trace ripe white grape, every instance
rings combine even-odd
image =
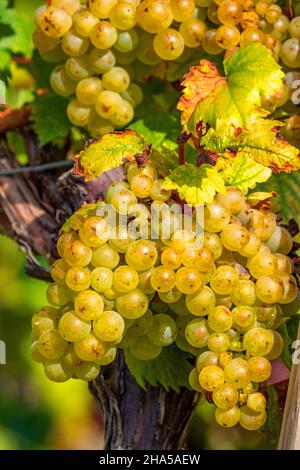
[[[254,209],[247,204],[245,196],[236,188],[228,188],[226,194],[217,194],[213,202],[205,207],[203,238],[180,226],[178,215],[161,219],[158,231],[159,239],[147,238],[151,233],[152,202],[168,208],[174,202],[169,191],[163,190],[163,182],[151,161],[141,167],[135,162],[124,163],[127,180],[114,182],[107,190],[104,203],[111,204],[119,214],[130,217],[127,223],[117,226],[115,234],[107,219],[98,216],[92,208],[84,215],[80,212],[70,219],[69,230],[59,236],[57,247],[60,258],[51,266],[51,275],[54,281],[47,289],[47,299],[52,306],[44,307],[34,314],[32,320],[33,342],[31,349],[32,358],[43,365],[47,377],[51,380],[61,382],[74,378],[89,381],[97,377],[101,367],[114,361],[119,347],[139,361],[158,360],[155,366],[159,367],[159,356],[165,347],[172,345],[196,358],[187,380],[195,391],[204,393],[216,405],[215,418],[222,427],[230,427],[239,424],[247,430],[257,430],[264,424],[266,417],[265,399],[257,386],[270,378],[272,371],[271,361],[281,356],[285,342],[277,330],[286,317],[298,310],[298,290],[292,257],[287,256],[292,247],[293,240],[287,229],[278,225],[276,215],[269,210]],[[81,107],[91,108],[106,91],[124,102],[125,98],[114,91],[102,89],[103,84],[100,78],[90,75],[77,84],[78,100],[93,99],[88,103],[80,103]],[[119,110],[111,119],[98,116],[91,119],[99,136],[117,118]],[[171,232],[167,237],[162,230],[168,221],[173,224]],[[194,241],[203,241],[203,247],[195,248]],[[185,220],[195,221],[192,212]],[[143,228],[138,234],[133,230],[139,226]]]

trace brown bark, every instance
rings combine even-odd
[[[116,179],[120,179],[122,175],[121,170],[111,172],[86,184],[79,178],[73,176],[71,171],[62,174],[52,170],[41,174],[31,173],[0,178],[0,228],[16,240],[23,248],[27,256],[26,270],[30,275],[40,279],[49,280],[49,272],[39,264],[35,257],[36,254],[43,255],[50,261],[56,257],[55,244],[60,226],[73,212],[83,204],[97,201],[105,192],[108,185]],[[167,392],[161,388],[148,386],[147,392],[139,387],[125,365],[121,352],[112,366],[102,367],[102,373],[90,386],[90,390],[103,411],[105,430],[105,449],[180,449],[184,444],[187,429],[194,407],[194,394],[188,390],[182,390],[180,394],[171,391]],[[47,161],[52,152],[57,155],[50,147],[40,152],[35,137],[29,133],[26,139],[30,162],[39,163]],[[18,166],[15,158],[3,139],[0,143],[0,170]]]
[[[125,365],[123,355],[120,351],[116,361],[111,366],[104,368],[104,372],[94,382],[90,383],[90,391],[99,403],[103,413],[105,426],[105,447],[109,450],[175,450],[184,448],[187,431],[195,405],[195,393],[183,388],[179,394],[172,391],[167,392],[160,387],[153,387],[148,385],[146,391],[139,387]]]

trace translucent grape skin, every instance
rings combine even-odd
[[[89,320],[85,320],[81,318],[77,315],[75,311],[71,311],[64,313],[62,317],[60,318],[58,328],[59,332],[64,339],[69,342],[75,342],[79,341],[85,337],[91,330],[91,323]]]
[[[203,278],[200,272],[195,269],[183,267],[176,272],[175,278],[175,282],[177,289],[181,292],[185,294],[192,294],[196,293],[199,289],[203,287],[204,283]]]
[[[124,321],[121,315],[114,311],[104,311],[98,319],[93,322],[93,329],[98,338],[104,341],[115,341],[121,338],[124,331],[125,326]]]
[[[219,266],[213,274],[210,281],[210,285],[216,294],[223,295],[231,294],[233,292],[236,285],[239,280],[239,276],[236,270],[229,266]]]
[[[92,108],[89,106],[83,105],[79,100],[75,99],[73,99],[73,100],[69,102],[67,109],[67,115],[70,122],[76,126],[81,127],[82,127],[86,126],[92,117],[94,112]]]
[[[59,95],[65,97],[67,97],[73,94],[75,90],[76,86],[76,82],[73,81],[67,74],[64,66],[60,65],[55,68],[51,74],[50,79],[51,86],[54,91]]]
[[[251,381],[256,382],[263,382],[267,380],[271,376],[272,368],[270,363],[269,360],[264,357],[256,357],[254,356],[249,358],[248,363],[251,380]]]
[[[33,316],[31,321],[32,331],[34,335],[38,338],[42,333],[48,330],[55,329],[57,324],[58,310],[54,308],[49,306],[45,306],[37,311]]]
[[[136,288],[139,282],[139,277],[137,271],[136,271],[128,266],[120,266],[114,271],[113,278],[113,285],[116,290],[123,293],[129,292]]]
[[[196,319],[191,321],[186,325],[185,332],[185,336],[188,343],[195,347],[201,348],[202,347],[206,347],[209,336],[206,321],[201,319]]]
[[[213,400],[216,406],[224,410],[228,410],[235,406],[238,402],[239,396],[237,389],[232,385],[228,384],[223,384],[215,390],[213,392]]]
[[[162,350],[162,347],[158,345],[153,343],[147,336],[142,336],[138,338],[130,348],[130,352],[134,355],[133,356],[140,360],[150,360],[154,359],[159,356]]]
[[[81,267],[85,267],[90,263],[92,256],[92,250],[79,240],[75,240],[66,245],[63,252],[63,257],[67,264],[73,267],[77,266]]]
[[[244,405],[244,406],[240,408],[240,417],[239,422],[242,427],[248,430],[254,431],[262,427],[266,420],[266,414],[264,411],[260,413],[258,413],[251,409],[246,405]]]
[[[214,307],[216,303],[216,297],[213,291],[208,286],[204,286],[201,290],[193,295],[186,295],[186,305],[188,309],[193,315],[198,316],[205,316],[211,312]]]
[[[113,283],[113,272],[111,269],[103,267],[96,267],[91,273],[90,281],[91,283],[92,288],[98,292],[104,292],[112,287]]]
[[[149,269],[156,264],[158,254],[154,244],[152,242],[145,240],[138,240],[132,244],[128,249],[125,257],[127,264],[138,271],[144,271]]]
[[[99,21],[97,17],[88,9],[84,9],[76,13],[73,18],[73,25],[75,29],[78,34],[84,37],[89,37],[90,34],[93,28],[98,22]]]
[[[148,308],[149,302],[147,297],[139,288],[121,296],[117,297],[116,302],[116,308],[119,313],[125,318],[132,319],[136,319],[144,315]]]
[[[215,413],[215,417],[218,424],[222,426],[222,427],[229,428],[234,426],[240,422],[240,411],[239,407],[235,406],[228,410],[224,410],[220,408],[217,408]]]
[[[219,28],[218,29],[216,33],[216,41],[219,46],[220,47],[224,49],[229,49],[238,45],[240,40],[240,33],[237,27],[236,27],[232,25],[226,25],[228,24],[224,25],[223,25]]]
[[[233,385],[238,388],[245,387],[250,381],[250,373],[248,363],[245,359],[240,358],[236,358],[231,361],[224,369],[224,375],[227,382]]]
[[[189,383],[193,390],[197,391],[198,392],[202,392],[203,390],[200,384],[199,379],[199,372],[197,368],[193,368],[190,373],[189,376]]]
[[[40,25],[44,33],[49,36],[55,38],[60,38],[64,36],[70,29],[72,25],[72,19],[70,15],[64,10],[60,8],[57,8],[53,6],[49,6],[49,7],[45,9],[40,19]]]
[[[44,363],[44,371],[47,378],[52,381],[60,383],[65,382],[70,379],[73,375],[73,371],[64,366],[62,362],[57,360],[56,361],[52,360],[54,361]]]
[[[170,28],[159,33],[154,37],[153,46],[156,53],[161,59],[169,61],[171,60],[175,60],[183,53],[184,47],[184,39],[180,33],[174,29]]]
[[[175,321],[169,315],[163,314],[158,314],[153,317],[153,319],[151,327],[147,333],[148,338],[155,344],[162,346],[168,346],[174,342],[176,338],[177,334],[177,329]]]
[[[201,387],[205,390],[209,391],[213,391],[222,385],[223,385],[225,379],[223,369],[218,366],[214,365],[208,365],[202,369],[199,375],[199,380]]]
[[[98,95],[103,89],[102,83],[100,79],[96,77],[90,77],[80,81],[77,85],[76,90],[76,95],[78,100],[83,104],[88,106],[92,106],[96,101]]]
[[[114,91],[119,93],[124,91],[128,88],[130,83],[130,79],[129,75],[127,71],[121,67],[114,66],[110,70],[103,74],[102,79],[102,83],[105,89],[108,90]]]
[[[89,288],[91,282],[91,278],[89,270],[85,268],[79,267],[73,267],[67,272],[66,277],[66,283],[69,288],[74,291],[79,292],[80,292]]]
[[[217,306],[209,313],[208,318],[208,324],[212,330],[216,331],[217,332],[225,332],[231,328],[233,320],[233,316],[229,309],[227,307],[223,306]]]
[[[273,339],[272,331],[264,328],[259,327],[255,327],[246,332],[243,340],[243,344],[249,355],[254,356],[264,356],[268,354],[271,350],[274,342],[274,337]]]
[[[159,292],[167,292],[172,289],[175,285],[176,280],[175,273],[173,270],[166,268],[161,266],[154,269],[154,270],[151,274],[150,281],[153,288],[154,289]]]
[[[84,290],[75,298],[74,305],[77,315],[84,320],[92,320],[96,319],[100,315],[101,315],[104,309],[104,302],[101,296],[96,292],[92,290]]]
[[[38,350],[46,360],[54,360],[58,359],[63,356],[67,346],[67,344],[61,336],[58,331],[54,329],[50,329],[42,333],[38,340]]]
[[[94,333],[90,333],[81,340],[81,341],[74,343],[74,350],[78,357],[84,361],[90,362],[94,362],[100,359],[104,355],[105,351],[105,344],[103,341],[96,337]]]
[[[92,43],[97,49],[104,50],[108,50],[114,45],[117,40],[118,35],[116,29],[110,22],[106,21],[99,21],[93,28],[90,34],[90,39]]]
[[[192,48],[198,47],[202,45],[205,33],[206,33],[207,27],[203,21],[199,19],[195,18],[189,18],[180,24],[179,31],[183,39],[185,46]]]

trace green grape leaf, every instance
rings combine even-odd
[[[9,0],[0,0],[0,50],[8,50],[15,54],[22,54],[27,57],[30,57],[34,48],[32,40],[33,25],[32,18],[31,19],[26,15],[22,15],[14,8],[9,8]],[[2,64],[0,62],[0,68],[2,68]],[[9,27],[8,31],[5,27]]]
[[[68,120],[66,113],[67,100],[60,97],[53,93],[48,93],[50,94],[37,95],[32,105],[32,118],[34,123],[33,125],[42,146],[50,142],[66,137],[70,129],[70,123]]]
[[[271,169],[277,174],[283,171],[288,173],[300,169],[300,157],[299,150],[277,135],[277,125],[283,125],[279,122],[266,119],[259,119],[251,124],[251,127],[247,130],[238,129],[233,126],[222,127],[216,131],[211,128],[203,139],[202,143],[206,149],[217,152],[225,152],[229,147],[229,151],[234,151],[237,155],[251,158],[260,164]]]
[[[225,78],[220,75],[215,65],[206,60],[202,60],[198,66],[192,68],[181,83],[184,88],[183,95],[179,101],[178,108],[182,113],[181,119],[184,126],[192,133],[197,134],[197,126],[200,121],[214,128],[227,125],[233,125],[237,128],[247,128],[254,118],[266,116],[266,111],[260,108],[262,95],[266,94],[273,95],[282,88],[282,81],[284,74],[266,47],[260,44],[253,43],[239,49],[224,62]]]
[[[111,169],[116,168],[125,162],[125,161],[134,160],[134,156],[145,151],[145,145],[143,137],[135,131],[127,128],[126,130],[113,132],[104,136],[99,140],[95,141],[82,150],[76,158],[76,163],[75,174],[83,176],[86,181],[94,178]]]
[[[157,148],[153,147],[150,154],[150,160],[154,163],[159,175],[162,176],[166,176],[173,170],[178,167],[178,154],[175,149],[171,149],[165,145],[163,145]]]
[[[274,199],[278,197],[278,194],[275,192],[263,192],[257,191],[259,192],[251,192],[247,198],[247,202],[252,206],[250,207],[261,207],[261,205],[264,205],[272,203]]]
[[[226,167],[221,173],[227,185],[239,187],[246,195],[249,189],[253,189],[256,185],[258,183],[267,181],[270,177],[272,173],[270,169],[256,162],[251,158],[245,155],[238,154],[235,158],[232,159],[231,164]]]
[[[289,174],[283,173],[283,172],[278,175],[273,175],[266,183],[258,185],[257,190],[266,191],[270,192],[275,191],[278,195],[278,209],[280,209],[280,214],[283,218],[284,222],[288,222],[288,220],[294,218],[300,226],[300,171]]]
[[[95,215],[95,213],[97,209],[100,205],[105,203],[101,202],[98,203],[84,204],[81,208],[77,209],[75,213],[70,216],[65,222],[61,228],[60,233],[66,232],[70,231],[72,222],[77,219],[78,216],[86,217],[91,215]]]
[[[32,59],[26,66],[28,70],[33,76],[36,82],[37,88],[44,89],[50,89],[50,75],[54,68],[54,64],[45,62],[41,57],[37,51],[34,52]]]
[[[276,448],[278,444],[279,437],[281,428],[282,416],[282,410],[280,409],[279,402],[278,394],[274,385],[272,385],[267,387],[267,417],[266,422],[262,428],[262,432],[267,434],[267,444],[272,448]]]
[[[225,184],[222,177],[215,167],[213,167],[207,164],[204,164],[199,167],[189,164],[180,166],[171,172],[170,175],[165,178],[164,187],[165,189],[177,191],[181,199],[194,206],[200,204],[211,203],[213,200],[216,192],[225,193]]]
[[[134,130],[143,135],[147,143],[155,147],[165,144],[172,148],[176,148],[176,139],[181,133],[181,127],[177,112],[170,112],[170,108],[176,103],[177,98],[177,94],[167,93],[164,90],[159,88],[161,84],[151,87],[149,86],[143,88],[144,94],[144,99],[142,105],[137,108],[134,122],[130,124],[130,129]]]
[[[193,357],[189,354],[178,349],[175,345],[164,347],[158,358],[148,361],[143,361],[136,359],[128,349],[125,350],[125,358],[126,364],[130,372],[135,378],[136,382],[145,390],[147,383],[153,386],[161,385],[166,391],[172,390],[179,392],[181,387],[190,388],[188,380],[188,376],[192,368],[192,364],[188,361]]]
[[[287,367],[290,369],[292,368],[292,361],[290,349],[290,344],[291,346],[292,341],[289,334],[286,323],[282,323],[280,327],[279,326],[278,331],[281,336],[283,340],[284,344],[283,350],[281,354],[281,358]]]

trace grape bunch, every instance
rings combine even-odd
[[[216,419],[221,426],[230,427],[240,423],[245,429],[254,430],[262,426],[266,420],[265,398],[259,387],[269,379],[272,370],[271,361],[280,356],[284,345],[278,329],[286,319],[298,310],[298,289],[296,279],[293,275],[293,261],[289,254],[293,247],[293,239],[286,228],[277,224],[277,215],[270,210],[253,208],[242,192],[236,187],[228,187],[226,194],[217,194],[213,202],[204,207],[202,220],[195,217],[197,208],[184,214],[168,210],[174,206],[176,197],[171,191],[164,190],[156,168],[149,160],[142,168],[135,163],[125,163],[126,180],[115,182],[108,189],[105,200],[84,216],[79,212],[71,218],[68,231],[63,232],[58,239],[57,248],[60,258],[52,264],[51,273],[54,282],[48,286],[47,298],[50,305],[42,308],[32,316],[33,339],[32,358],[43,365],[48,378],[60,383],[74,377],[88,381],[96,378],[101,368],[114,360],[118,348],[128,351],[138,360],[145,361],[157,358],[163,349],[174,343],[180,350],[188,352],[195,358],[195,365],[189,376],[190,386],[216,404]],[[105,211],[110,207],[117,215],[125,217],[126,223],[115,226]],[[154,226],[155,210],[160,210]],[[201,224],[202,231],[195,230],[195,226]],[[186,230],[188,221],[193,229]],[[98,208],[104,211],[100,217]],[[186,223],[182,229],[182,218]]]
[[[187,63],[202,57],[204,52],[213,55],[224,54],[229,57],[238,47],[254,42],[262,43],[271,51],[277,61],[280,57],[288,67],[295,68],[300,67],[300,16],[290,20],[273,0],[246,1],[232,0],[160,0],[90,0],[82,3],[78,0],[48,0],[47,4],[37,9],[35,17],[36,29],[33,36],[34,42],[42,58],[47,61],[56,64],[50,79],[53,90],[59,95],[70,98],[67,110],[68,117],[73,125],[86,128],[91,136],[95,138],[128,125],[134,119],[134,108],[142,102],[143,94],[139,85],[133,82],[149,75],[156,75],[161,78],[168,77],[172,67],[176,69],[180,63]],[[289,98],[286,92],[277,102],[278,107]]]

